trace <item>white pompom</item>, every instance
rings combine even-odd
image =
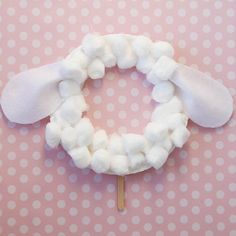
[[[54,148],[58,146],[60,142],[61,136],[60,138],[61,134],[61,130],[60,127],[57,123],[51,122],[46,125],[45,134],[46,143],[47,143],[49,147]]]
[[[123,35],[107,35],[106,38],[106,40],[109,44],[113,53],[117,58],[119,57],[123,57],[130,48],[129,42],[128,42],[127,38]]]
[[[135,37],[135,38],[132,43],[132,47],[135,53],[139,58],[143,58],[148,56],[152,49],[152,44],[153,44],[151,40],[148,38],[144,36],[139,36]]]
[[[79,62],[80,67],[84,69],[87,67],[90,61],[89,57],[82,51],[81,47],[78,48],[72,51],[66,59],[67,60],[72,61],[78,64]]]
[[[73,80],[64,80],[59,83],[59,92],[62,97],[65,98],[75,95],[79,94],[80,92],[81,91],[79,86],[78,83]]]
[[[124,145],[123,147],[122,139],[119,135],[115,134],[111,135],[109,142],[109,146],[108,147],[109,151],[113,154],[121,155],[125,154]]]
[[[91,149],[93,152],[99,149],[106,149],[108,144],[108,137],[106,132],[104,132],[106,131],[102,129],[100,130],[99,130],[94,133],[93,140],[91,145]]]
[[[128,173],[129,172],[128,165],[127,157],[124,155],[116,155],[114,156],[113,156],[111,161],[110,168],[110,169],[114,174],[119,175],[124,175]]]
[[[88,67],[88,76],[92,79],[100,79],[104,77],[105,73],[105,67],[102,61],[101,60],[96,58],[96,59],[93,60]]]
[[[137,61],[137,57],[130,48],[128,48],[123,55],[118,57],[117,60],[117,66],[121,69],[128,69],[133,67],[136,66]]]
[[[61,129],[64,129],[66,127],[70,126],[70,125],[66,120],[61,117],[60,109],[59,109],[50,116],[50,122],[54,122],[58,124]]]
[[[131,170],[135,170],[139,169],[143,166],[146,161],[145,156],[144,158],[144,154],[140,153],[134,153],[136,154],[132,154],[128,155],[129,164],[129,168],[130,166]]]
[[[153,70],[152,70],[148,72],[146,77],[147,81],[155,85],[157,85],[161,82],[163,81],[159,78],[157,76]]]
[[[76,148],[69,151],[69,155],[72,157],[73,161],[76,166],[76,167],[81,168],[81,169],[86,168],[90,165],[91,161],[91,155],[87,147],[79,147],[81,148]]]
[[[152,99],[160,103],[164,103],[169,101],[174,95],[174,93],[175,89],[173,84],[171,82],[167,81],[163,81],[156,85],[155,85],[152,91]]]
[[[155,169],[159,169],[166,161],[168,157],[168,152],[163,148],[158,146],[154,146],[147,155],[147,160],[150,165],[152,165]]]
[[[110,155],[108,151],[104,149],[100,149],[93,153],[91,164],[91,168],[97,173],[103,173],[107,171],[110,167]]]
[[[149,73],[152,69],[155,63],[155,61],[153,57],[149,56],[141,58],[139,58],[137,63],[136,66],[137,70],[145,74]]]
[[[162,147],[166,150],[167,150],[168,153],[170,153],[173,149],[174,148],[173,143],[169,136],[168,135],[165,139],[161,140],[159,140],[156,144]]]
[[[170,43],[163,41],[157,41],[159,42],[154,43],[152,49],[152,53],[154,57],[155,58],[157,59],[163,56],[166,56],[172,58],[174,54],[174,48],[172,47]]]
[[[75,148],[75,147],[77,143],[77,134],[75,129],[71,127],[67,127],[64,129],[63,130],[61,134],[61,141],[63,148],[67,151],[71,150],[71,149]]]
[[[101,36],[97,34],[86,34],[82,41],[82,49],[85,53],[87,55],[92,58],[99,56],[102,56],[100,55],[104,54],[105,42],[102,36]]]
[[[85,100],[83,95],[76,95],[78,96],[73,96],[73,97],[75,104],[76,109],[78,109],[82,111],[83,112],[88,110],[88,106]]]
[[[171,117],[168,117],[167,124],[168,124],[168,128],[172,130],[180,126],[186,126],[188,121],[188,117],[183,113],[176,113],[169,116]]]
[[[171,137],[171,139],[176,147],[182,148],[182,147],[187,141],[190,135],[190,133],[186,127],[182,126],[177,128],[172,132]]]
[[[116,62],[117,60],[111,49],[107,44],[105,47],[104,54],[100,56],[101,59],[105,66],[105,67],[110,68],[116,65]]]
[[[75,128],[77,132],[77,138],[79,146],[87,146],[91,144],[93,137],[94,132],[94,128],[88,118],[84,118],[79,121]]]
[[[168,127],[164,124],[166,123],[160,123],[150,122],[150,124],[149,122],[145,128],[144,134],[147,139],[152,142],[156,142],[160,140],[162,140],[166,138],[168,134]]]
[[[145,140],[144,136],[136,134],[128,133],[130,134],[123,134],[122,137],[124,148],[126,152],[126,153],[131,154],[137,153],[144,150],[145,144]]]

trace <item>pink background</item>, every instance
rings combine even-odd
[[[80,170],[74,167],[69,158],[62,149],[50,150],[45,146],[44,135],[44,128],[48,118],[33,125],[18,125],[8,122],[0,112],[0,235],[6,236],[23,235],[37,236],[44,235],[64,236],[71,235],[91,236],[96,235],[112,236],[117,235],[182,235],[227,235],[236,236],[236,120],[235,115],[225,127],[212,130],[201,128],[190,121],[189,126],[192,134],[190,139],[183,149],[174,151],[163,168],[157,171],[153,169],[134,175],[126,177],[127,209],[121,213],[116,210],[116,177],[96,174],[89,170]],[[96,31],[104,34],[120,32],[149,35],[152,39],[170,41],[176,49],[175,59],[209,73],[227,86],[235,100],[236,70],[236,13],[236,1],[186,1],[141,1],[136,0],[124,1],[80,1],[64,0],[46,1],[1,0],[1,7],[0,90],[13,75],[25,69],[53,62],[67,55],[72,48],[79,46],[82,38],[86,33]],[[132,70],[123,72],[116,69],[108,71],[103,82],[88,82],[85,90],[90,108],[88,115],[95,125],[105,128],[108,132],[117,131],[121,132],[130,131],[141,133],[144,125],[148,122],[153,105],[150,101],[151,86],[144,80],[144,76]]]

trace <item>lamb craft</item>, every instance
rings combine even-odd
[[[22,124],[32,124],[50,115],[50,121],[46,127],[45,137],[48,145],[52,148],[62,145],[78,168],[90,168],[98,173],[112,174],[122,176],[146,170],[152,167],[158,169],[165,163],[169,155],[175,147],[181,148],[189,138],[190,133],[186,126],[189,118],[200,126],[213,128],[223,126],[230,118],[233,111],[233,100],[227,89],[220,83],[199,71],[176,62],[173,60],[174,48],[167,42],[162,41],[152,42],[148,37],[124,34],[113,34],[107,35],[89,34],[84,37],[81,45],[70,53],[64,60],[20,73],[9,81],[2,92],[1,101],[2,109],[5,115],[10,121]],[[90,120],[84,116],[84,112],[89,110],[83,95],[83,85],[88,77],[94,80],[103,78],[106,68],[110,68],[115,66],[125,70],[134,67],[140,72],[145,74],[148,81],[153,84],[152,99],[158,103],[152,114],[150,123],[146,126],[142,134],[127,133],[120,135],[116,134],[108,135],[104,129],[95,130]]]

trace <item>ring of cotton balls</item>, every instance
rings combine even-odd
[[[101,36],[97,34],[88,34],[84,38],[80,47],[76,49],[63,61],[63,65],[60,72],[64,79],[59,84],[58,88],[60,95],[63,99],[63,103],[50,117],[50,121],[46,127],[46,142],[52,148],[56,148],[60,143],[73,160],[75,165],[79,168],[90,168],[97,173],[102,173],[120,175],[125,175],[142,171],[152,167],[158,169],[165,163],[169,155],[175,147],[181,148],[185,143],[191,133],[186,129],[188,118],[183,109],[182,103],[175,95],[175,86],[170,80],[179,65],[172,58],[174,54],[174,50],[170,44],[162,41],[153,42],[148,38],[144,36],[137,36],[122,34],[105,35]],[[134,67],[140,72],[145,74],[148,81],[153,84],[152,99],[158,103],[152,114],[150,123],[148,123],[144,129],[143,134],[128,133],[120,135],[116,134],[108,135],[105,130],[101,129],[96,130],[91,122],[88,118],[84,117],[84,113],[89,109],[83,95],[83,85],[88,77],[94,80],[103,78],[106,68],[117,66],[122,69],[128,69]]]

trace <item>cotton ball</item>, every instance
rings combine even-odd
[[[64,149],[68,151],[72,149],[76,146],[77,142],[77,134],[75,129],[71,127],[67,127],[64,129],[63,130],[61,134],[61,142]]]
[[[155,169],[159,169],[166,161],[168,157],[168,152],[163,148],[159,146],[154,146],[149,152],[146,157],[149,164],[153,166]]]
[[[111,49],[108,45],[106,45],[104,50],[104,54],[100,56],[100,58],[104,64],[106,66],[104,67],[110,68],[116,65],[116,62],[117,60]]]
[[[175,96],[171,99],[171,100],[166,103],[164,103],[156,107],[153,112],[151,117],[151,121],[158,122],[165,122],[168,117],[172,114],[181,112],[183,109],[181,101]]]
[[[135,37],[135,38],[132,43],[132,47],[136,55],[141,58],[148,56],[148,55],[152,50],[152,44],[153,44],[151,40],[148,38],[144,36],[139,36]]]
[[[84,69],[87,67],[90,61],[89,57],[82,51],[81,47],[80,47],[72,51],[72,53],[65,59],[67,60],[74,61],[72,62],[79,63],[80,67]]]
[[[53,122],[57,123],[60,128],[63,129],[66,127],[70,126],[70,125],[66,120],[61,117],[60,109],[57,110],[57,111],[53,113],[50,117],[50,122]]]
[[[159,78],[157,76],[153,70],[152,70],[148,72],[146,77],[147,81],[155,85],[159,84],[159,83],[163,81]]]
[[[83,95],[76,95],[78,96],[73,96],[73,98],[75,105],[76,109],[78,109],[82,111],[83,112],[88,110],[88,106],[85,100]]]
[[[103,63],[100,59],[94,59],[90,64],[88,67],[88,76],[92,79],[99,79],[104,77],[105,73],[105,67]]]
[[[61,97],[66,98],[80,93],[80,88],[77,83],[73,80],[64,80],[59,83],[59,92],[61,96]]]
[[[110,169],[114,174],[119,175],[124,175],[128,173],[129,172],[128,165],[127,157],[124,155],[115,155],[114,157],[113,155],[110,165]]]
[[[149,141],[146,137],[145,142],[145,146],[142,152],[143,153],[146,155],[150,150],[152,147],[154,143],[154,142]]]
[[[137,56],[133,53],[131,49],[127,49],[123,55],[118,57],[117,60],[117,66],[121,69],[127,69],[131,68],[135,66],[137,62]]]
[[[172,151],[174,147],[172,142],[169,136],[168,135],[165,139],[161,140],[159,140],[156,144],[162,147],[170,153]]]
[[[168,125],[168,128],[172,130],[180,126],[186,126],[188,121],[188,117],[185,114],[181,113],[176,113],[174,114],[173,114],[169,117],[167,121]]]
[[[98,150],[99,149],[103,149],[107,148],[108,142],[108,137],[106,132],[104,132],[106,131],[102,129],[100,130],[99,130],[94,133],[93,140],[91,146],[91,150],[94,151]]]
[[[60,142],[61,137],[60,139],[61,131],[60,127],[57,123],[51,122],[46,125],[45,134],[46,143],[47,143],[49,147],[54,148],[58,146]]]
[[[152,142],[157,142],[155,141],[163,140],[168,134],[168,127],[163,123],[159,123],[151,122],[146,125],[144,133],[146,138]]]
[[[94,132],[94,128],[88,118],[84,118],[79,121],[75,128],[77,132],[77,138],[79,146],[87,146],[91,144],[93,137]]]
[[[92,58],[99,56],[102,56],[100,55],[104,54],[105,41],[104,41],[103,37],[97,34],[86,34],[82,41],[82,49],[85,53],[87,55]]]
[[[187,141],[190,135],[190,133],[186,127],[182,126],[177,128],[172,132],[171,137],[171,139],[176,147],[177,147],[181,148]]]
[[[172,58],[174,54],[174,49],[170,43],[162,41],[159,41],[154,43],[152,49],[152,53],[154,57],[155,58],[157,59],[163,56],[166,56]]]
[[[137,170],[141,168],[144,164],[146,161],[146,160],[143,153],[134,153],[136,154],[132,154],[128,155],[129,166],[131,169],[132,170]]]
[[[126,152],[126,153],[131,154],[139,152],[143,150],[145,146],[145,138],[141,135],[129,133],[130,134],[123,134],[122,136],[124,148]]]
[[[81,168],[81,169],[86,168],[90,165],[91,161],[91,155],[87,147],[79,147],[81,148],[76,148],[69,151],[69,155],[72,157],[73,161],[76,166],[76,167]]]
[[[173,84],[171,82],[167,81],[163,81],[156,85],[155,85],[152,91],[152,100],[153,98],[156,102],[163,103],[168,102],[174,95],[174,93],[175,89]]]
[[[136,66],[137,70],[145,74],[149,73],[152,69],[155,63],[155,61],[153,57],[149,56],[141,58],[139,58],[137,63]]]
[[[110,155],[108,151],[104,149],[100,149],[93,153],[91,164],[91,168],[97,173],[103,173],[107,171],[110,167]]]
[[[115,134],[111,135],[109,142],[108,148],[111,153],[121,155],[125,154],[124,145],[123,147],[122,139],[119,135]]]

